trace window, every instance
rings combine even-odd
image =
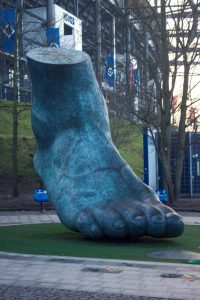
[[[64,24],[64,35],[72,35],[73,33],[73,28],[69,26],[66,24]]]

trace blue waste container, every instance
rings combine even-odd
[[[44,202],[48,201],[48,196],[47,191],[41,188],[37,188],[39,189],[35,189],[34,192],[34,200],[37,202]]]
[[[168,195],[166,189],[159,188],[161,189],[158,189],[155,191],[157,195],[158,195],[161,202],[167,202],[168,200]]]
[[[41,212],[43,212],[43,202],[47,202],[48,200],[48,195],[46,190],[41,188],[37,188],[39,189],[35,189],[34,192],[34,201],[39,202],[40,202],[41,207],[39,208],[41,208]]]

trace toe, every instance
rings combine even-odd
[[[166,219],[166,228],[163,234],[163,237],[175,237],[179,236],[183,233],[184,229],[184,224],[181,216],[179,215],[171,208],[160,203],[159,208],[163,213]]]
[[[80,231],[86,238],[93,239],[100,239],[104,237],[104,233],[103,232],[95,220],[92,214],[89,210],[83,210],[77,215],[76,222],[77,222],[76,224],[78,231]]]
[[[145,235],[146,229],[146,219],[144,215],[141,211],[137,209],[132,207],[132,203],[128,201],[124,201],[122,202],[118,202],[114,203],[113,201],[110,205],[115,211],[117,211],[124,221],[128,230],[129,234],[129,236],[137,237]]]
[[[182,219],[179,215],[174,212],[170,212],[165,215],[166,221],[166,229],[163,235],[163,237],[175,237],[179,236],[183,233],[184,229],[184,224]]]
[[[163,234],[166,228],[166,220],[164,215],[161,210],[157,207],[155,206],[141,205],[140,208],[142,210],[146,217],[147,223],[146,227],[146,231],[147,235],[154,237],[161,237]]]
[[[120,215],[113,209],[106,205],[94,209],[94,217],[98,223],[105,235],[114,238],[119,238],[126,237],[128,234],[128,230],[124,221]]]

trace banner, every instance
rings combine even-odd
[[[128,68],[128,73],[129,77],[128,75],[129,87],[129,91],[130,95],[133,95],[134,89],[134,65],[132,61],[131,61]]]
[[[60,47],[60,37],[59,28],[47,28],[46,31],[47,45],[50,47]]]
[[[137,67],[135,70],[134,68],[134,86],[135,94],[137,95],[139,92],[139,86],[140,82],[138,81],[140,81],[139,70]]]
[[[0,46],[2,51],[10,53],[13,53],[14,51],[15,37],[15,19],[16,13],[14,8],[4,8],[0,7],[0,25],[2,28],[2,43]]]
[[[107,56],[106,59],[106,80],[108,84],[110,87],[114,87],[114,60],[113,56]]]

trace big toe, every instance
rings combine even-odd
[[[179,215],[171,208],[160,203],[159,208],[163,213],[165,215],[166,221],[166,226],[165,230],[163,234],[163,237],[175,237],[179,236],[183,233],[184,229],[184,225],[182,217]]]
[[[179,236],[183,233],[184,229],[184,224],[182,219],[179,215],[174,212],[170,212],[165,215],[166,219],[166,228],[163,235],[165,237],[175,237]]]
[[[162,211],[157,207],[156,206],[142,205],[140,208],[144,213],[146,217],[147,222],[146,231],[147,235],[154,237],[161,237],[163,234],[166,228],[166,220],[164,215]]]

